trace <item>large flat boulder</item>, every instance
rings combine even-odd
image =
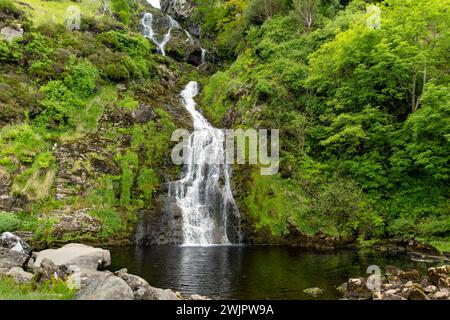
[[[82,269],[92,270],[96,270],[100,268],[105,268],[111,264],[110,251],[99,248],[96,248],[82,244],[72,243],[57,249],[49,249],[34,253],[30,260],[29,267],[35,272],[39,270],[43,259],[50,259],[57,267],[68,267],[72,265],[75,265]]]

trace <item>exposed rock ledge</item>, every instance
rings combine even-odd
[[[68,286],[77,289],[76,300],[181,300],[185,299],[181,294],[170,289],[153,288],[146,280],[129,273],[125,268],[113,273],[104,269],[111,264],[110,252],[100,248],[96,248],[82,244],[72,243],[57,249],[49,249],[38,252],[32,252],[30,248],[22,239],[11,233],[5,232],[0,237],[0,276],[12,277],[17,283],[40,282],[61,278],[66,282]],[[203,300],[208,298],[197,295],[192,295],[186,299],[194,300]]]

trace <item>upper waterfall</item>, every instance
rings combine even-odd
[[[153,7],[158,9],[162,9],[161,8],[160,0],[147,0],[147,4],[148,3]]]
[[[151,40],[158,47],[158,51],[165,57],[165,45],[170,41],[171,37],[171,32],[173,28],[180,28],[179,23],[171,17],[167,15],[168,19],[168,30],[161,40],[158,40],[154,31],[153,26],[153,15],[147,12],[143,16],[141,20],[142,30],[143,35]]]

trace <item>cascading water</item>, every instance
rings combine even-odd
[[[198,93],[198,84],[191,80],[181,93],[185,107],[193,119],[194,131],[189,137],[188,145],[185,149],[187,162],[184,166],[181,179],[169,183],[168,190],[169,208],[181,210],[182,245],[188,245],[230,244],[230,239],[235,242],[241,242],[239,212],[233,197],[230,184],[231,167],[225,163],[224,132],[211,126],[208,122],[195,108],[194,98]],[[168,21],[168,30],[161,40],[157,39],[153,26],[153,14],[146,12],[141,19],[142,34],[156,44],[160,53],[165,57],[165,45],[170,41],[172,29],[174,28],[183,30],[187,36],[186,42],[196,43],[187,30],[182,29],[178,22],[166,14]],[[160,9],[160,0],[147,0],[149,4],[156,8]],[[145,226],[138,232],[137,239],[144,238],[147,232]],[[201,47],[201,64],[205,63],[205,49]]]
[[[147,4],[148,3],[153,7],[159,9],[161,9],[160,0],[147,0]]]
[[[186,41],[192,44],[196,43],[193,38],[189,32],[181,27],[179,23],[169,15],[165,15],[168,20],[168,28],[167,32],[163,35],[162,39],[158,40],[157,34],[154,30],[153,26],[153,22],[154,18],[152,13],[148,12],[143,14],[143,16],[140,22],[142,29],[142,34],[153,42],[158,48],[159,53],[166,57],[165,48],[166,44],[170,41],[172,36],[171,34],[173,29],[180,29],[185,32],[186,36],[187,36]],[[160,0],[147,0],[148,3],[153,7],[157,9],[161,9]],[[205,64],[205,49],[201,47],[201,52],[200,65]]]
[[[183,169],[182,178],[169,184],[169,197],[174,197],[178,206],[182,210],[183,245],[193,245],[229,244],[228,226],[230,225],[230,216],[239,222],[239,213],[232,194],[230,183],[231,167],[225,163],[224,132],[211,126],[205,118],[196,110],[194,98],[198,93],[198,84],[191,80],[181,94],[186,108],[192,117],[195,131],[190,135],[184,156],[187,161]],[[234,226],[239,234],[239,226]]]
[[[143,16],[140,22],[142,26],[142,31],[143,35],[152,41],[158,47],[158,51],[165,57],[165,45],[170,41],[171,37],[171,32],[173,28],[180,28],[179,23],[171,17],[167,16],[169,21],[168,25],[169,27],[167,33],[163,37],[161,41],[156,38],[156,34],[153,29],[153,15],[147,12]]]
[[[205,62],[206,50],[203,48],[201,48],[201,64],[202,66]]]

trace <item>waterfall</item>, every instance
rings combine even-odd
[[[189,137],[188,144],[184,152],[188,152],[183,156],[188,160],[184,166],[181,179],[169,184],[169,197],[174,197],[176,202],[182,213],[183,245],[190,245],[229,244],[230,242],[227,230],[229,224],[228,220],[233,213],[238,222],[239,213],[232,194],[230,183],[231,167],[225,164],[224,132],[211,126],[207,120],[196,110],[194,98],[198,93],[198,82],[190,81],[181,93],[184,104],[193,119],[194,131]]]
[[[167,33],[163,37],[161,41],[156,38],[156,34],[153,29],[153,15],[147,12],[143,16],[140,23],[142,27],[142,31],[143,35],[149,39],[158,47],[158,51],[165,57],[165,45],[170,41],[171,37],[171,32],[173,28],[180,28],[179,24],[176,20],[169,16],[167,16],[169,21],[168,26],[169,27]]]
[[[206,51],[202,46],[201,51],[201,64],[202,66],[205,62],[205,57]]]
[[[160,0],[147,0],[147,4],[148,3],[153,7],[157,9],[161,9]]]

